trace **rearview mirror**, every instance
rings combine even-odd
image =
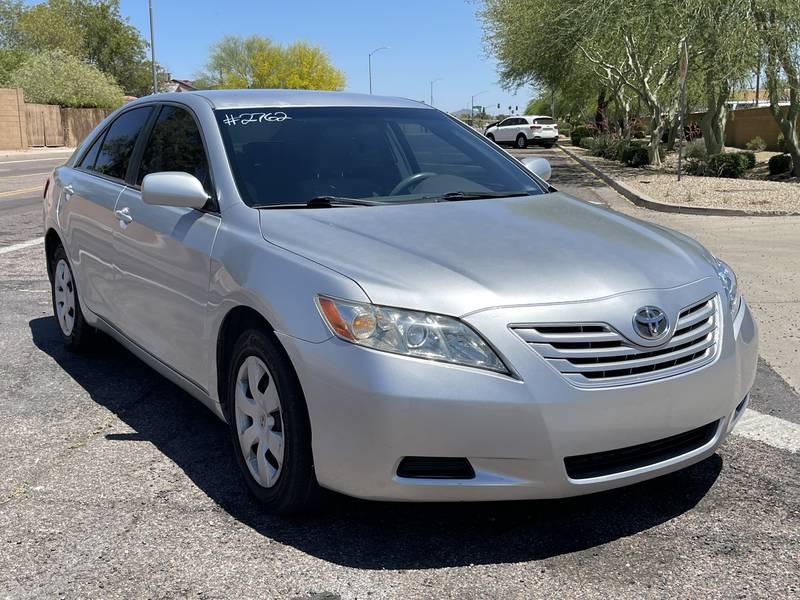
[[[141,190],[142,201],[151,205],[174,206],[200,209],[207,204],[209,196],[198,179],[192,175],[184,172],[159,172],[146,175],[142,183]]]
[[[521,162],[527,169],[546,182],[550,179],[552,172],[551,166],[548,160],[538,157],[525,157]]]

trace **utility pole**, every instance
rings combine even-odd
[[[474,98],[478,96],[487,92],[489,90],[486,90],[479,92],[471,96],[470,109],[470,123],[471,125],[474,121]]]
[[[435,83],[442,80],[444,78],[436,78],[438,79],[431,80],[430,83],[430,106],[434,107],[434,100],[433,89],[434,83]]]
[[[149,8],[150,44],[151,42],[151,63],[153,86],[153,94],[156,94],[158,90],[157,85],[157,75],[155,57],[154,34],[153,17],[152,0],[148,0]]]
[[[372,94],[372,72],[371,61],[372,55],[381,50],[389,49],[389,47],[380,47],[375,49],[368,54],[369,76],[369,93]]]

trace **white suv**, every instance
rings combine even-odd
[[[538,144],[550,149],[558,139],[558,126],[553,118],[545,115],[530,115],[509,117],[500,122],[488,126],[485,131],[486,137],[499,144],[513,143],[518,148],[526,148],[528,144]]]

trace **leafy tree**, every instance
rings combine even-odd
[[[212,47],[205,72],[198,80],[197,87],[222,88],[270,88],[340,90],[344,87],[345,79],[343,73],[331,65],[329,58],[319,47],[300,42],[283,47],[274,44],[268,39],[256,35],[245,38],[238,36],[227,36]]]
[[[0,0],[0,49],[9,49],[16,46],[18,37],[16,29],[16,24],[24,10],[24,5],[21,0]]]
[[[68,107],[91,107],[114,108],[122,104],[123,91],[110,76],[72,56],[61,51],[52,51],[32,54],[10,77],[10,85],[23,89],[25,102],[55,104]]]
[[[13,0],[0,0],[9,6],[7,23],[15,22],[12,29],[15,33],[14,47],[35,52],[52,51],[61,51],[79,58],[95,66],[115,79],[127,94],[140,96],[150,92],[152,86],[150,64],[146,59],[147,43],[142,37],[139,31],[122,16],[119,9],[119,0],[49,0],[20,11],[16,10]],[[2,22],[3,10],[0,4],[0,22]],[[0,26],[0,39],[3,30]]]
[[[752,0],[753,13],[760,38],[766,49],[766,86],[769,97],[771,111],[783,134],[785,150],[792,156],[793,175],[800,177],[800,132],[798,132],[798,119],[800,119],[800,3],[781,0]],[[779,105],[787,88],[789,105],[785,109]]]

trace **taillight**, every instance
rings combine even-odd
[[[46,179],[46,181],[44,187],[43,194],[43,198],[46,198],[47,193],[49,188],[50,178]]]
[[[532,125],[529,127],[533,130],[537,130],[542,128],[541,125]]]
[[[558,129],[558,125],[556,124],[553,125],[554,129]]]

